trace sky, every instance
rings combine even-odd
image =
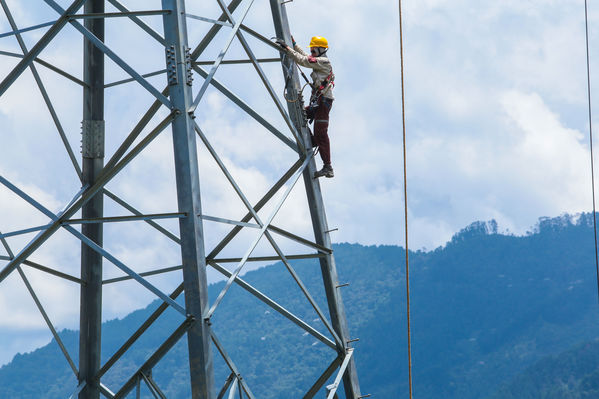
[[[497,220],[501,232],[523,234],[532,229],[539,217],[592,210],[583,0],[507,0],[499,2],[423,0],[403,2],[409,234],[411,249],[432,249],[445,244],[456,232],[475,221]],[[328,0],[325,7],[311,0],[295,0],[286,4],[292,32],[299,44],[307,48],[311,35],[325,36],[330,43],[329,55],[336,75],[335,100],[331,113],[330,134],[335,178],[321,181],[326,210],[333,241],[377,245],[404,245],[400,57],[397,1]],[[0,98],[0,174],[55,212],[63,208],[81,187],[29,70]],[[197,110],[197,120],[252,203],[295,161],[294,154],[210,87]],[[116,178],[107,187],[146,213],[176,212],[172,146],[169,128]],[[15,274],[0,284],[0,342],[0,364],[8,362],[16,352],[29,351],[48,342],[50,335],[22,283]],[[178,247],[143,224],[106,226],[104,245],[122,261],[140,271],[178,264]],[[106,90],[107,155],[112,153],[153,100],[146,91],[134,82]],[[107,23],[107,44],[129,64],[144,74],[164,68],[163,48],[127,20],[118,19]],[[198,145],[203,212],[210,215],[233,219],[242,217],[245,211],[204,148]],[[38,69],[74,152],[79,156],[81,88],[42,67]],[[26,272],[58,328],[77,328],[78,288],[27,268]],[[215,76],[284,132],[285,124],[250,66],[221,66]],[[78,241],[63,230],[35,253],[32,259],[76,275],[79,267]],[[0,231],[7,232],[47,223],[48,219],[0,186]],[[81,74],[81,36],[69,26],[39,56],[80,78]],[[121,317],[155,298],[133,284],[105,287],[104,319]],[[274,222],[308,237],[311,230],[301,181],[295,188]],[[19,28],[54,20],[57,15],[41,1],[39,7],[26,7],[24,1],[7,1]],[[267,1],[255,1],[244,23],[268,37],[275,35]],[[599,85],[596,46],[599,41],[599,8],[590,4],[591,86]],[[187,1],[188,13],[215,19],[219,14],[216,3]],[[263,68],[282,101],[283,80],[280,66],[270,63]],[[188,18],[189,44],[198,43],[209,24]],[[200,59],[214,61],[228,35],[225,28]],[[206,248],[211,248],[226,229],[206,221]],[[122,1],[131,10],[160,8],[160,1]],[[172,290],[178,278],[166,274],[151,281],[163,290]],[[107,82],[127,78],[126,73],[109,61],[107,65]],[[248,37],[258,57],[274,57],[276,52]],[[32,234],[9,239],[15,253],[33,238]],[[18,52],[15,39],[0,37],[0,50]],[[2,57],[0,76],[5,76],[17,62],[16,58]],[[225,59],[245,57],[239,43],[234,40]],[[30,49],[44,33],[44,28],[23,35]],[[243,252],[248,245],[242,240],[232,243],[230,254]],[[107,199],[106,214],[121,215],[123,210]],[[162,32],[160,17],[143,17],[156,31]],[[162,91],[165,77],[160,75],[147,80]],[[0,12],[0,33],[11,30],[6,19]],[[114,267],[105,267],[106,278],[121,275]],[[261,242],[256,252],[271,254],[273,250]],[[168,113],[163,108],[149,125],[154,125]],[[203,79],[195,74],[194,87],[197,92]],[[173,220],[161,223],[176,232]],[[292,243],[282,242],[284,249],[294,250]],[[259,215],[267,217],[271,207]],[[64,8],[70,2],[58,1]]]

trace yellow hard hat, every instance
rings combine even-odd
[[[328,41],[324,37],[318,36],[314,36],[316,37],[312,37],[309,46],[310,48],[315,47],[319,47],[328,48]]]

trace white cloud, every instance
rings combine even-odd
[[[526,231],[540,216],[590,210],[583,29],[580,1],[554,0],[506,1],[491,3],[467,1],[425,0],[406,3],[404,13],[410,235],[413,247],[435,247],[447,241],[453,233],[473,221],[494,218],[511,231]],[[311,35],[327,36],[337,81],[330,132],[336,178],[321,180],[330,228],[339,227],[332,240],[377,244],[403,244],[403,198],[398,26],[397,3],[331,0],[316,13],[310,1],[286,3],[293,33],[299,43],[306,46]],[[55,211],[71,199],[79,185],[52,122],[28,71],[0,100],[1,148],[1,172]],[[252,204],[257,201],[296,159],[294,153],[211,88],[200,104],[196,120]],[[144,213],[175,212],[176,206],[171,132],[167,129],[107,187]],[[179,255],[174,245],[143,222],[107,226],[106,247],[127,264],[139,269],[177,264]],[[107,155],[112,153],[153,100],[136,82],[107,90]],[[203,146],[199,145],[203,210],[209,215],[234,219],[246,214],[245,208]],[[291,135],[251,66],[221,66],[216,76],[284,133]],[[142,42],[143,33],[134,24],[124,23],[108,33],[108,41],[126,61],[146,73],[163,68],[163,54],[152,38]],[[78,158],[80,136],[81,88],[39,68]],[[77,275],[79,243],[64,231],[35,254],[40,260]],[[71,28],[41,55],[80,77],[81,39]],[[312,233],[304,198],[303,183],[299,183],[274,222],[309,238]],[[1,231],[42,223],[46,218],[0,189]],[[70,283],[58,283],[52,291],[36,273],[31,274],[57,323],[67,325],[77,310],[60,309],[60,303],[73,292]],[[133,295],[115,285],[107,287],[106,318],[114,317],[141,305],[152,296],[142,289]],[[267,2],[256,2],[246,23],[269,37],[274,34]],[[49,8],[39,8],[33,16],[11,1],[20,27],[57,17]],[[215,18],[221,14],[215,3],[188,2],[188,12]],[[219,223],[205,222],[208,251],[229,229]],[[190,45],[195,45],[209,24],[189,19]],[[279,65],[263,65],[278,95],[283,84]],[[243,254],[255,231],[233,242],[226,256]],[[6,321],[28,328],[40,327],[39,320],[28,326],[29,319],[14,312]],[[208,48],[202,59],[217,56],[227,32],[223,29],[216,43]],[[10,294],[23,294],[23,290],[0,292],[0,314],[8,309]],[[126,1],[130,9],[158,8],[160,2]],[[126,75],[110,62],[107,68],[108,82]],[[226,59],[247,57],[235,41]],[[121,215],[127,212],[106,199],[107,214]],[[256,55],[272,58],[275,52],[257,42]],[[167,291],[177,276],[152,279]],[[158,31],[162,30],[160,17],[143,17]],[[4,75],[17,60],[2,60],[0,71]],[[148,79],[162,91],[165,76]],[[159,222],[176,233],[178,224],[173,220]],[[15,48],[14,41],[1,39],[0,49]],[[256,252],[272,254],[273,249],[262,242]],[[167,111],[163,108],[145,131],[149,131]],[[591,23],[597,20],[599,10],[590,9]],[[107,263],[106,275],[121,273]],[[285,249],[303,250],[283,240]],[[21,309],[23,316],[36,311],[30,307]],[[599,34],[591,30],[591,43],[595,43]],[[195,91],[203,80],[196,75]],[[272,205],[261,212],[261,217],[268,215]],[[27,242],[14,240],[16,249]],[[2,17],[0,27],[8,28]]]

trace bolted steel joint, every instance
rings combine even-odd
[[[177,63],[176,56],[175,45],[171,45],[165,48],[166,64],[168,84],[170,85],[174,85],[178,84],[177,70]]]
[[[82,123],[82,130],[81,151],[84,158],[104,158],[105,126],[105,122],[102,120],[84,120]]]
[[[187,47],[185,49],[185,55],[186,75],[186,84],[190,86],[192,86],[193,78],[193,71],[191,57],[191,49]]]

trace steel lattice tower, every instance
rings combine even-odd
[[[0,49],[0,56],[14,61],[0,79],[0,104],[10,103],[20,81],[31,77],[60,139],[69,167],[77,177],[75,189],[60,205],[60,211],[54,211],[26,185],[6,175],[0,175],[1,188],[21,205],[25,204],[44,219],[39,225],[1,226],[0,291],[7,286],[6,280],[18,278],[34,301],[73,372],[73,397],[85,398],[122,398],[139,391],[144,384],[155,398],[165,397],[152,375],[152,370],[183,336],[187,336],[192,398],[261,397],[260,392],[253,393],[241,370],[234,364],[234,355],[216,338],[212,317],[233,286],[245,290],[331,350],[333,361],[323,366],[312,386],[307,386],[303,397],[310,398],[323,391],[328,398],[337,397],[337,389],[342,383],[346,399],[361,397],[348,328],[339,285],[319,181],[312,178],[316,168],[310,134],[304,115],[297,69],[267,37],[243,23],[250,10],[271,14],[275,35],[291,43],[284,1],[276,0],[255,5],[253,0],[206,0],[193,3],[212,3],[217,15],[195,15],[186,12],[185,0],[168,0],[141,3],[145,9],[134,11],[118,0],[75,0],[64,6],[53,0],[39,0],[39,5],[54,13],[53,20],[20,27],[6,0],[0,0],[10,31],[0,35],[0,39],[13,39],[12,47]],[[227,98],[288,154],[289,164],[257,201],[252,202],[214,142],[216,136],[204,131],[202,109],[208,92]],[[177,203],[162,213],[148,213],[133,200],[126,200],[109,187],[170,128],[172,132],[172,150]],[[101,330],[103,294],[106,284],[133,281],[160,299],[162,303],[107,361],[102,362]],[[105,241],[110,238],[106,228],[115,223],[142,223],[178,247],[180,265],[141,271],[120,259]],[[80,329],[78,365],[57,332],[51,317],[28,275],[35,272],[76,285],[80,291]],[[281,261],[324,327],[322,332],[242,279],[240,274],[246,264],[257,261]],[[110,387],[103,383],[103,377],[168,308],[181,314],[181,322],[121,387]],[[242,207],[238,219],[206,215],[202,207],[199,147],[204,156],[210,156]],[[113,21],[128,21],[159,49],[163,67],[150,73],[105,40]],[[153,103],[138,116],[127,115],[134,127],[119,136],[105,115],[107,90],[124,84],[137,85]],[[253,95],[262,103],[269,101],[282,124],[268,122],[274,116],[254,108],[216,78],[216,72],[225,64],[246,64],[262,83],[262,91]],[[80,244],[80,276],[33,260],[43,246],[52,241],[60,233]],[[275,225],[274,218],[289,200],[299,178],[304,177],[306,220],[311,220],[313,239]],[[83,113],[80,130],[61,122],[59,101],[48,88],[49,79],[74,85],[83,90]],[[318,258],[329,312],[325,315],[290,263],[295,259]],[[83,45],[82,78],[45,58],[47,50],[59,39],[76,38],[75,46]],[[174,291],[168,292],[151,282],[151,277],[181,270],[183,275]],[[207,271],[210,267],[227,279],[223,289],[212,302],[208,298]],[[204,224],[210,222],[229,229],[222,239],[209,246]],[[216,357],[222,359],[231,373],[223,386],[215,382],[213,365]],[[107,60],[128,77],[112,83],[106,83]],[[209,26],[197,41],[187,34],[190,20]],[[245,57],[237,60],[225,59],[233,42]],[[281,243],[284,238],[304,251],[290,254]],[[277,56],[270,58],[257,58],[254,48],[260,47]],[[264,68],[268,62],[282,65],[283,75]],[[253,253],[262,246],[274,251],[273,256],[258,256]],[[81,138],[81,160],[73,148],[76,135]],[[10,135],[7,128],[2,133],[3,146],[10,146]],[[122,271],[120,277],[106,278],[108,268]],[[163,223],[178,221],[178,235]],[[147,21],[160,18],[162,31]],[[218,256],[224,252],[237,254],[226,259]],[[19,181],[27,180],[29,174],[22,172]],[[184,306],[175,300],[183,293]],[[278,90],[272,82],[284,82]],[[235,266],[229,269],[222,265],[228,262]]]

